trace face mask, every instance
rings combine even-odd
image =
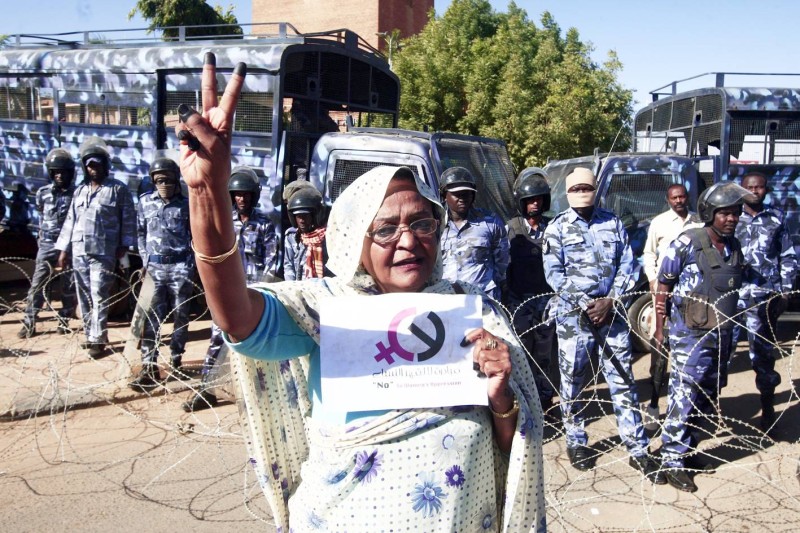
[[[592,206],[594,202],[596,191],[589,192],[583,192],[567,193],[567,198],[569,206],[573,208],[583,208]]]
[[[174,195],[176,187],[175,183],[171,181],[166,182],[162,182],[156,183],[156,188],[161,199],[166,200],[170,199]]]

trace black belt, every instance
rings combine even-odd
[[[185,253],[176,255],[148,255],[148,263],[161,264],[173,264],[187,261],[191,255],[190,251]]]

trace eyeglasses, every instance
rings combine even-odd
[[[417,220],[408,225],[385,225],[380,227],[373,231],[365,233],[377,244],[384,245],[399,240],[403,232],[410,231],[418,238],[426,237],[434,233],[438,229],[439,221],[434,218],[426,218]]]

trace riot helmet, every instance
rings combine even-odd
[[[179,185],[180,173],[180,168],[175,158],[171,156],[167,150],[160,150],[155,153],[154,159],[150,167],[149,174],[158,193],[162,200],[166,201],[173,197]]]
[[[88,170],[89,163],[99,162],[103,168],[103,175],[100,181],[109,175],[110,167],[110,156],[106,142],[101,138],[97,136],[92,136],[84,141],[80,146],[79,151],[80,158],[86,179],[92,177]]]
[[[517,208],[520,215],[527,218],[525,200],[538,196],[544,196],[542,208],[542,212],[546,212],[550,209],[551,201],[551,191],[546,179],[546,175],[545,171],[537,167],[528,167],[519,174],[514,186],[514,196],[517,203]]]
[[[312,230],[322,225],[323,205],[323,199],[321,194],[313,185],[311,188],[305,187],[299,189],[290,197],[287,207],[288,214],[291,224],[295,227],[299,227],[295,215],[304,214],[311,214],[313,223]]]
[[[68,151],[62,148],[55,148],[48,153],[45,160],[45,166],[48,172],[50,178],[59,188],[67,189],[74,179],[76,163]],[[56,175],[60,176],[57,180]]]
[[[284,202],[288,203],[293,195],[301,190],[309,188],[316,190],[316,188],[313,184],[308,181],[300,179],[297,179],[284,186],[282,197]]]
[[[440,194],[443,198],[447,191],[456,192],[466,190],[477,191],[476,181],[472,174],[465,167],[452,167],[445,170],[441,175],[439,180],[440,184]]]
[[[233,169],[229,180],[228,189],[233,205],[239,209],[234,198],[235,193],[252,193],[251,209],[255,207],[260,196],[261,186],[258,176],[252,168],[245,166],[240,166]]]
[[[698,213],[701,220],[708,225],[712,223],[717,210],[724,208],[738,206],[742,206],[745,201],[749,201],[753,199],[754,195],[736,183],[730,182],[721,182],[713,185],[704,191],[700,196],[698,200]]]

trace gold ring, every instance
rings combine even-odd
[[[494,350],[497,346],[497,341],[493,338],[488,339],[490,340],[485,341],[484,346],[486,350]]]

